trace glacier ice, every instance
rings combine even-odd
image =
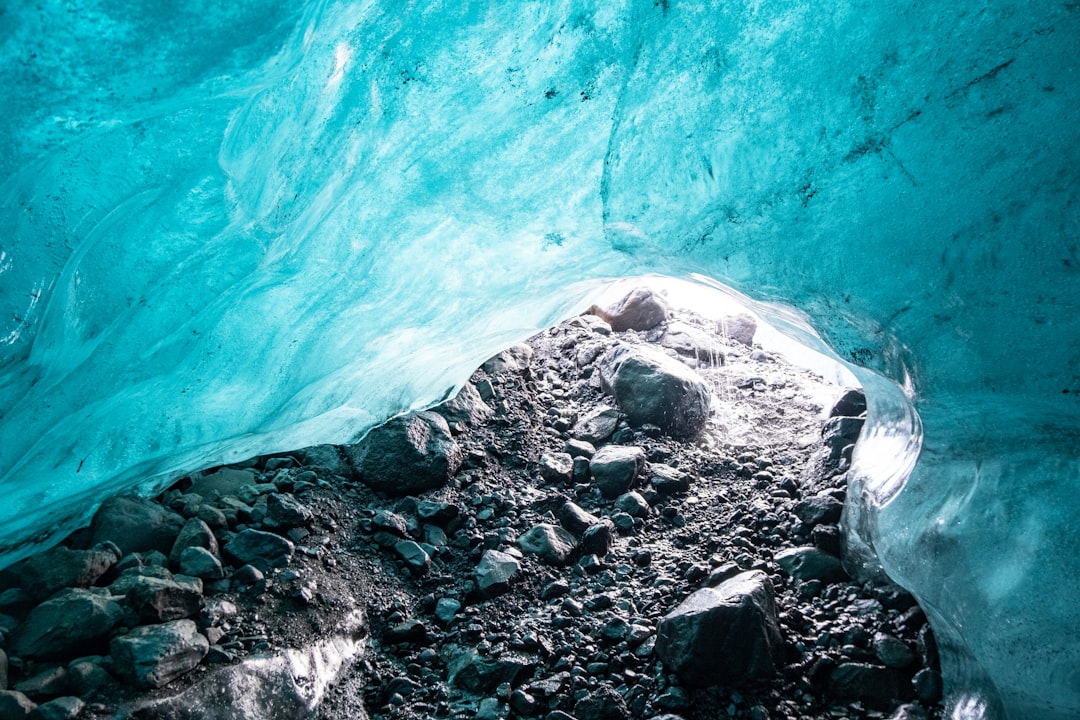
[[[853,472],[862,497],[848,508],[848,522],[868,572],[877,564],[919,595],[943,644],[953,717],[1066,718],[1080,713],[1080,533],[1077,529],[1080,265],[1080,10],[1075,2],[959,0],[950,3],[642,0],[390,3],[382,0],[165,4],[108,0],[46,0],[0,7],[0,459],[0,547],[7,563],[78,519],[104,494],[265,451],[347,440],[391,414],[437,402],[489,354],[579,307],[604,278],[647,272],[703,273],[761,300],[798,306],[832,347],[855,364],[872,397],[871,418]]]

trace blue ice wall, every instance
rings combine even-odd
[[[868,570],[877,562],[920,596],[943,643],[954,717],[1066,718],[1080,716],[1080,562],[1078,437],[1080,301],[1080,4],[1054,1],[848,2],[558,2],[188,2],[41,0],[0,6],[0,522],[5,563],[79,518],[105,493],[164,480],[186,469],[319,442],[345,441],[394,412],[433,403],[499,347],[570,311],[599,278],[639,272],[705,273],[758,298],[798,305],[840,354],[858,363],[875,399],[856,467],[849,521]]]

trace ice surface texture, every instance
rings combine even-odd
[[[310,2],[181,3],[44,0],[0,9],[0,414],[0,519],[6,563],[82,515],[107,492],[166,479],[185,469],[313,443],[347,440],[388,415],[437,401],[488,355],[575,308],[598,278],[641,272],[705,273],[761,299],[798,305],[839,353],[860,364],[874,401],[855,473],[862,502],[848,509],[868,564],[873,546],[885,568],[923,600],[943,644],[956,717],[1065,718],[1080,714],[1080,512],[1078,442],[1080,291],[1080,11],[1076,2],[679,2]],[[926,431],[919,465],[903,484],[920,442],[918,421],[896,383],[908,390]]]

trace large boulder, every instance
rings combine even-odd
[[[466,382],[458,393],[452,398],[433,408],[433,410],[445,418],[448,423],[460,423],[479,424],[488,418],[493,412],[492,408],[484,402],[476,388],[472,382]]]
[[[588,312],[605,320],[614,331],[638,330],[642,331],[651,329],[666,320],[669,312],[666,303],[649,288],[635,288],[613,305],[606,308],[593,305]]]
[[[110,544],[102,544],[87,550],[73,550],[64,546],[57,546],[28,558],[11,568],[7,575],[36,599],[41,600],[50,596],[58,590],[69,587],[87,587],[92,585],[120,559],[115,546]]]
[[[777,553],[774,558],[778,565],[791,576],[802,581],[818,580],[825,583],[841,582],[848,578],[838,558],[815,547],[800,547],[783,550]]]
[[[91,521],[92,543],[113,542],[120,548],[122,556],[130,553],[156,550],[168,556],[185,521],[182,516],[152,501],[134,496],[116,496],[102,503]]]
[[[219,552],[218,542],[213,532],[206,522],[196,517],[188,520],[184,525],[178,535],[169,554],[169,559],[172,564],[177,565],[184,550],[190,547],[198,547],[203,548],[214,554]]]
[[[195,584],[183,584],[167,579],[143,576],[138,578],[126,595],[126,602],[142,620],[155,623],[191,617],[197,614],[203,607],[203,594]]]
[[[666,666],[688,685],[701,687],[735,682],[751,678],[767,678],[775,674],[782,649],[782,640],[772,585],[766,574],[760,571],[748,571],[735,576],[713,588],[704,588],[693,593],[658,624],[655,650]]]
[[[195,622],[186,618],[161,624],[137,627],[127,634],[112,639],[111,650],[115,671],[122,677],[140,687],[147,688],[161,687],[198,666],[209,650],[209,644],[205,636],[199,633]]]
[[[711,395],[705,379],[682,363],[655,349],[622,345],[604,355],[598,362],[603,389],[615,398],[629,422],[635,426],[650,424],[658,426],[666,433],[677,438],[689,438],[695,436],[704,428],[710,413]]]
[[[395,418],[371,431],[360,443],[344,446],[344,451],[360,481],[379,492],[397,496],[414,495],[443,486],[462,464],[463,452],[452,436],[446,420],[436,412],[412,412]]]
[[[646,457],[643,449],[639,447],[608,445],[598,450],[589,463],[589,469],[594,483],[605,497],[613,499],[626,492],[632,487],[644,470]]]
[[[294,543],[276,534],[249,528],[239,533],[223,547],[223,553],[237,567],[249,564],[265,572],[273,568],[286,567],[292,560],[295,550]]]
[[[103,647],[110,633],[123,617],[123,611],[120,605],[108,597],[85,589],[74,588],[61,591],[32,610],[17,630],[11,648],[13,654],[26,659],[57,659],[71,657],[77,654],[92,654],[99,646]]]
[[[751,346],[757,329],[757,321],[752,315],[745,313],[739,313],[721,319],[718,323],[717,328],[718,333],[723,336],[743,345]]]

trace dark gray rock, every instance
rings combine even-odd
[[[7,720],[23,720],[29,717],[30,713],[36,708],[36,704],[23,694],[19,692],[11,690],[2,690],[0,693],[0,718]]]
[[[179,569],[182,574],[207,580],[216,580],[224,577],[224,570],[221,560],[207,549],[200,547],[188,547],[181,553],[179,561]]]
[[[614,538],[613,526],[610,520],[605,519],[590,526],[583,534],[581,540],[581,547],[583,554],[604,557],[610,551]]]
[[[154,688],[161,687],[195,668],[208,652],[209,644],[206,638],[199,633],[195,623],[187,618],[155,625],[137,627],[125,635],[114,638],[110,646],[115,670],[120,676],[142,688]]]
[[[112,682],[113,678],[103,667],[104,658],[97,656],[75,660],[68,667],[68,676],[72,691],[81,696],[85,696]]]
[[[398,542],[394,546],[394,551],[404,562],[408,570],[414,575],[419,576],[424,574],[430,569],[431,563],[431,557],[419,544],[411,540],[403,540]]]
[[[903,669],[911,666],[915,660],[915,655],[905,643],[896,637],[888,634],[879,632],[874,637],[872,643],[875,655],[885,666],[898,669]]]
[[[675,438],[692,438],[704,428],[710,414],[711,398],[708,386],[702,377],[682,363],[654,349],[623,345],[605,354],[598,362],[603,389],[615,398],[620,408],[632,425],[639,427],[646,424],[654,425]]]
[[[590,462],[590,471],[594,483],[605,497],[612,499],[628,491],[635,483],[645,466],[645,451],[639,447],[609,445],[599,449]]]
[[[631,291],[612,306],[605,308],[593,305],[588,312],[601,318],[609,324],[612,330],[619,331],[635,330],[644,331],[652,328],[667,320],[669,311],[666,302],[649,288],[640,287]]]
[[[860,701],[873,708],[880,709],[890,709],[899,701],[909,700],[912,696],[911,686],[902,673],[894,669],[863,663],[852,662],[839,664],[832,672],[829,679],[829,692],[836,697],[850,701]]]
[[[574,458],[582,458],[589,459],[595,454],[596,450],[595,446],[590,442],[572,438],[565,443],[564,450]]]
[[[70,683],[67,670],[62,666],[48,666],[29,677],[22,680],[15,685],[15,690],[24,694],[31,699],[39,702],[45,699],[67,694],[69,693]]]
[[[484,552],[476,570],[476,582],[479,593],[484,597],[492,597],[505,591],[514,577],[520,569],[520,563],[512,556],[503,552],[489,549]]]
[[[26,559],[11,568],[10,574],[18,576],[21,586],[34,599],[41,600],[50,596],[58,590],[71,587],[90,587],[121,559],[114,544],[100,544],[89,550],[73,550],[63,546],[57,546]]]
[[[615,690],[608,686],[601,686],[578,700],[574,707],[574,716],[579,720],[630,720],[631,716],[624,699]]]
[[[753,340],[757,327],[757,323],[754,317],[745,313],[741,313],[724,317],[718,323],[717,330],[718,334],[746,346],[752,346]]]
[[[573,457],[568,453],[545,453],[541,455],[538,465],[541,477],[548,483],[565,483],[570,482],[573,476]]]
[[[127,594],[126,602],[144,622],[157,623],[191,617],[197,614],[203,607],[203,594],[195,587],[188,584],[181,584],[171,580],[144,576],[137,579]]]
[[[500,684],[507,683],[514,686],[519,680],[528,676],[539,666],[538,659],[534,656],[516,652],[507,652],[493,658],[483,655],[472,648],[462,648],[450,645],[444,652],[447,657],[447,665],[450,685],[474,693],[486,693],[494,691]]]
[[[795,505],[792,511],[806,525],[813,526],[820,524],[834,524],[839,521],[843,510],[843,504],[835,498],[829,495],[815,495],[802,500]]]
[[[843,389],[842,393],[834,402],[829,414],[830,417],[842,416],[855,417],[859,416],[867,411],[867,406],[865,394],[860,388],[856,388],[848,387]]]
[[[615,501],[615,507],[620,510],[634,517],[644,518],[648,516],[650,512],[650,507],[648,503],[641,494],[634,491],[631,491],[618,496]]]
[[[732,683],[749,678],[766,678],[774,675],[782,653],[782,640],[772,585],[765,573],[758,571],[743,572],[714,588],[704,588],[693,593],[658,624],[655,651],[669,669],[688,685],[701,686]]]
[[[924,668],[915,673],[912,683],[917,698],[921,701],[925,703],[931,704],[939,702],[942,698],[943,690],[943,684],[942,679],[939,673],[930,668]]]
[[[334,474],[345,476],[349,471],[348,465],[341,452],[340,446],[327,444],[323,444],[302,449],[297,453],[302,465],[306,467],[321,467]]]
[[[294,543],[278,535],[249,528],[239,533],[223,547],[224,556],[237,567],[249,564],[265,572],[273,568],[286,567],[291,561],[295,551]]]
[[[580,536],[592,526],[600,522],[598,517],[586,511],[576,504],[571,501],[566,501],[557,512],[557,517],[562,526],[576,536]]]
[[[486,361],[481,367],[484,372],[493,375],[509,372],[523,372],[529,369],[533,354],[532,348],[523,342],[512,346]]]
[[[621,415],[617,409],[606,406],[600,406],[583,416],[572,428],[571,434],[578,442],[591,444],[600,443],[606,440],[615,432]],[[578,446],[579,452],[575,454],[572,450],[567,450],[576,456],[584,456],[591,457],[592,453],[584,452],[584,447]]]
[[[135,552],[144,552],[155,550],[168,555],[185,521],[183,517],[157,503],[135,496],[116,496],[102,503],[91,522],[92,544],[112,541],[120,548],[122,556]]]
[[[449,428],[442,416],[432,412],[414,412],[395,418],[371,431],[360,443],[344,446],[344,452],[359,479],[374,490],[392,496],[414,495],[443,486],[459,469],[463,460],[462,450],[451,436]]]
[[[10,650],[17,656],[29,659],[54,659],[70,657],[76,654],[86,655],[103,646],[110,633],[123,616],[123,610],[119,604],[106,597],[88,590],[75,588],[61,591],[32,610],[16,632]]]
[[[723,346],[719,343],[707,332],[682,322],[671,322],[658,343],[662,346],[673,350],[680,355],[695,360],[699,365],[710,366],[719,366],[725,363],[725,355]]]
[[[295,499],[292,495],[279,493],[271,493],[266,496],[266,502],[267,514],[263,521],[264,526],[272,528],[290,528],[304,526],[314,518],[311,510]]]
[[[431,409],[443,416],[448,423],[465,423],[477,425],[482,423],[493,414],[492,408],[485,403],[475,386],[470,382],[466,382],[454,397]]]
[[[214,554],[219,554],[219,546],[215,535],[207,523],[196,517],[187,520],[178,534],[169,554],[169,561],[175,566],[179,563],[180,557],[184,550],[190,547],[196,547],[203,548]]]
[[[63,696],[41,704],[31,713],[30,720],[75,720],[83,711],[85,704],[80,698],[72,696]]]
[[[669,496],[683,494],[689,491],[692,481],[691,475],[665,464],[654,463],[649,466],[648,476],[649,481],[655,491],[662,496]]]
[[[815,547],[788,548],[774,555],[775,561],[791,576],[801,581],[818,580],[825,583],[843,582],[848,577],[841,564],[839,559]]]
[[[0,691],[8,689],[8,670],[9,666],[7,654],[1,647],[0,650]]]
[[[889,720],[928,720],[928,715],[925,709],[919,705],[913,703],[902,705],[897,708],[895,712],[890,716]]]
[[[539,557],[546,562],[555,565],[564,565],[570,560],[576,549],[576,540],[572,534],[563,528],[546,523],[542,523],[533,527],[517,539],[517,543],[521,550]]]

